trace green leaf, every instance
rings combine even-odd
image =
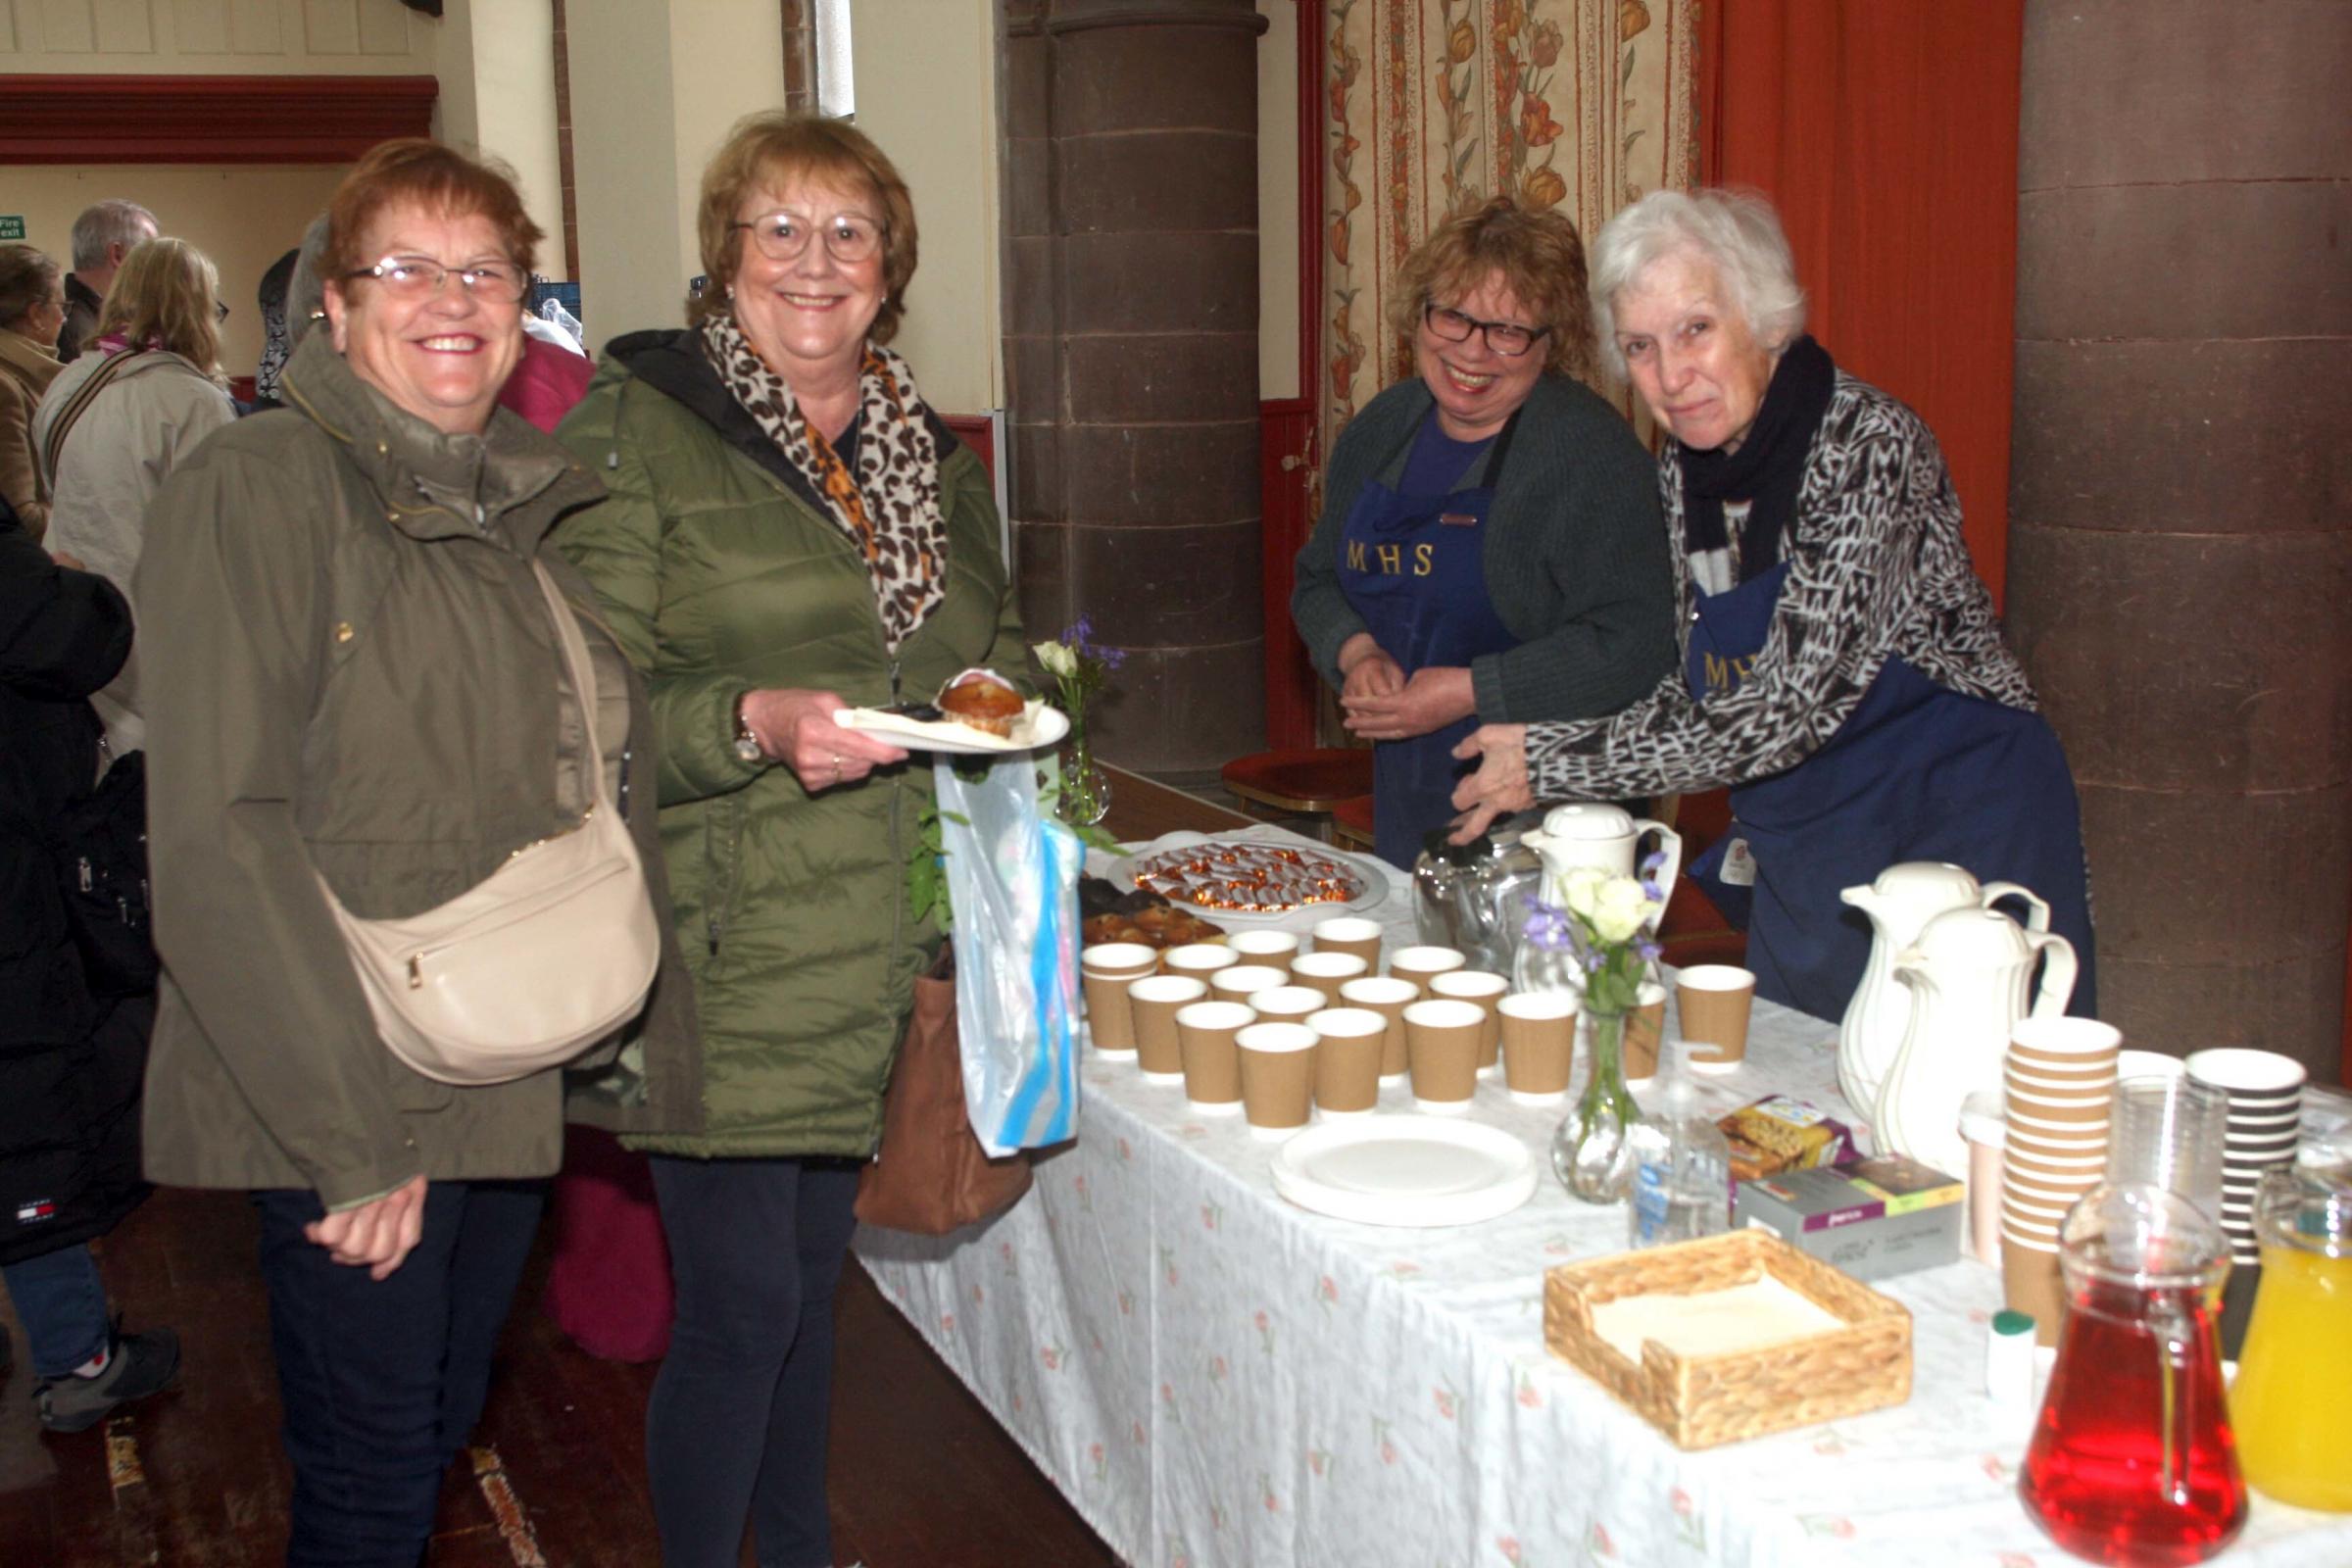
[[[1630,86],[1636,67],[1636,49],[1629,44],[1624,53],[1624,63],[1621,77],[1621,89]]]

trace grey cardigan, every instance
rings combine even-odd
[[[1656,465],[1618,411],[1577,381],[1548,373],[1538,380],[1523,407],[1488,523],[1482,558],[1488,594],[1518,646],[1471,662],[1477,715],[1483,722],[1520,722],[1605,715],[1652,690],[1676,660],[1674,590],[1660,510]],[[1342,683],[1336,658],[1344,642],[1366,627],[1348,603],[1338,577],[1338,556],[1347,518],[1363,487],[1397,463],[1434,404],[1426,384],[1417,377],[1384,390],[1347,425],[1332,450],[1321,516],[1296,563],[1292,616],[1319,670],[1336,690]]]

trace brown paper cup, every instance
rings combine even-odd
[[[1230,1114],[1239,1112],[1242,1099],[1237,1034],[1257,1019],[1251,1007],[1232,1001],[1204,1001],[1181,1006],[1175,1016],[1187,1098],[1195,1113],[1206,1115]]]
[[[1381,1055],[1387,1024],[1382,1014],[1367,1008],[1340,1007],[1318,1011],[1306,1021],[1317,1037],[1314,1098],[1317,1108],[1328,1116],[1356,1116],[1369,1114],[1377,1103]]]
[[[1191,943],[1167,949],[1161,956],[1160,968],[1163,973],[1191,975],[1205,982],[1212,971],[1242,962],[1241,955],[1222,943]]]
[[[1646,982],[1639,989],[1637,1006],[1626,1016],[1620,1044],[1622,1070],[1629,1084],[1642,1084],[1654,1079],[1661,1054],[1664,1026],[1666,993],[1663,986]]]
[[[1753,973],[1738,966],[1707,964],[1688,967],[1678,973],[1679,1034],[1694,1046],[1687,1060],[1692,1070],[1704,1073],[1730,1072],[1744,1060],[1755,981]]]
[[[1312,928],[1313,952],[1347,954],[1360,957],[1365,961],[1367,973],[1377,973],[1381,954],[1382,932],[1378,922],[1356,916],[1335,916],[1320,921]]]
[[[1207,976],[1212,997],[1219,999],[1247,1003],[1253,993],[1287,984],[1290,978],[1286,969],[1256,962],[1245,962],[1220,968]]]
[[[1526,1103],[1555,1103],[1564,1099],[1572,1074],[1578,1004],[1573,994],[1558,992],[1504,996],[1497,1004],[1505,1083],[1513,1099]]]
[[[1330,1005],[1330,1000],[1317,988],[1292,983],[1254,992],[1246,1000],[1261,1018],[1272,1021],[1304,1022],[1307,1016]]]
[[[1382,1083],[1401,1082],[1408,1073],[1409,1050],[1402,1014],[1407,1005],[1420,999],[1420,987],[1408,979],[1390,976],[1362,978],[1345,983],[1341,988],[1340,1004],[1347,1006],[1363,1007],[1380,1012],[1388,1022],[1380,1072]]]
[[[1392,975],[1412,980],[1426,990],[1430,978],[1436,974],[1464,968],[1467,959],[1459,951],[1445,947],[1425,945],[1403,948],[1391,955],[1388,968]]]
[[[2113,1026],[2097,1020],[2072,1016],[2025,1017],[2012,1026],[2010,1041],[2012,1053],[2022,1053],[2029,1059],[2039,1059],[2054,1063],[2103,1056],[2110,1058],[2121,1049],[2122,1033]]]
[[[1117,943],[1090,946],[1081,951],[1082,983],[1086,996],[1090,1032],[1095,1049],[1108,1055],[1133,1054],[1135,1044],[1126,990],[1130,981],[1154,972],[1158,961],[1158,951],[1140,944]]]
[[[1348,981],[1364,977],[1369,971],[1369,962],[1359,954],[1319,951],[1315,953],[1298,955],[1292,960],[1291,971],[1295,982],[1321,990],[1331,1006],[1339,1004],[1339,988]]]
[[[1413,1092],[1418,1111],[1435,1114],[1459,1114],[1466,1111],[1476,1089],[1479,1039],[1484,1020],[1477,1004],[1456,999],[1439,998],[1413,1003],[1404,1009]]]
[[[1227,946],[1241,956],[1243,963],[1269,965],[1286,970],[1291,959],[1300,949],[1300,940],[1297,933],[1278,930],[1252,930],[1232,933],[1227,939]]]
[[[2005,1116],[2009,1121],[2030,1127],[2089,1131],[2104,1127],[2109,1120],[2112,1102],[2111,1095],[2066,1099],[2047,1099],[2010,1090],[2005,1098]]]
[[[1132,983],[1129,992],[1140,1066],[1147,1078],[1156,1082],[1182,1082],[1183,1062],[1175,1016],[1179,1009],[1206,998],[1208,986],[1199,977],[1177,974],[1148,976]]]
[[[1509,989],[1509,982],[1500,975],[1464,968],[1431,976],[1428,989],[1433,996],[1468,1001],[1482,1008],[1482,1023],[1480,1041],[1479,1069],[1482,1076],[1489,1076],[1499,1064],[1499,1017],[1495,1006]]]
[[[1257,1138],[1267,1141],[1281,1141],[1305,1126],[1310,1112],[1317,1038],[1313,1030],[1302,1024],[1263,1021],[1244,1027],[1237,1036],[1244,1112]]]
[[[2063,1317],[2064,1298],[2054,1242],[2048,1251],[2034,1250],[2004,1234],[2000,1247],[2006,1307],[2026,1313],[2034,1319],[2037,1345],[2054,1348]]]

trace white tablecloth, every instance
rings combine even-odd
[[[1239,1120],[1192,1118],[1180,1088],[1145,1085],[1131,1062],[1088,1054],[1078,1143],[1039,1162],[1035,1191],[1006,1215],[944,1240],[863,1229],[856,1250],[882,1289],[1122,1557],[1160,1568],[1497,1564],[1972,1565],[2006,1568],[2071,1563],[2025,1515],[2014,1491],[2030,1420],[1997,1411],[1981,1393],[1984,1322],[2002,1302],[1998,1269],[1970,1261],[1878,1283],[1914,1313],[1914,1393],[1903,1407],[1688,1454],[1542,1345],[1541,1285],[1547,1266],[1624,1250],[1625,1209],[1581,1204],[1546,1173],[1533,1201],[1496,1221],[1451,1230],[1387,1229],[1332,1220],[1291,1206],[1270,1190],[1269,1152]],[[1760,1004],[1745,1068],[1705,1088],[1724,1106],[1786,1091],[1844,1114],[1835,1087],[1835,1026]],[[2228,1564],[2352,1565],[2352,1518],[2310,1514],[2259,1499]],[[1525,1138],[1548,1173],[1548,1140],[1559,1113],[1517,1105],[1490,1082],[1471,1114]],[[1394,946],[1412,940],[1409,890],[1393,872],[1391,896],[1377,908]],[[1383,1109],[1410,1109],[1401,1086],[1383,1091]]]

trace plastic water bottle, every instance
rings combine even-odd
[[[1629,1246],[1635,1249],[1716,1234],[1728,1229],[1731,1192],[1729,1145],[1723,1133],[1705,1113],[1683,1062],[1687,1046],[1676,1041],[1673,1069],[1662,1089],[1659,1110],[1644,1117],[1627,1136],[1635,1163],[1629,1211]]]

